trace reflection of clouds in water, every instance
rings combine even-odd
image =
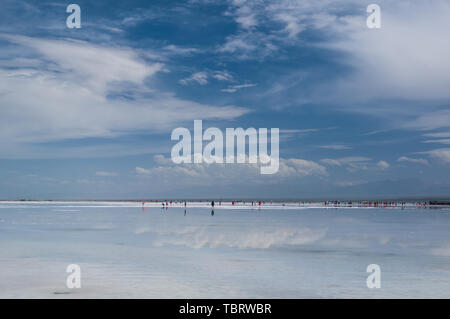
[[[150,227],[139,227],[133,232],[138,235],[146,233],[150,233],[157,236],[154,242],[155,246],[173,245],[190,247],[195,249],[206,247],[214,248],[218,247],[267,249],[275,246],[292,245],[303,245],[313,243],[323,246],[331,246],[345,248],[364,248],[374,244],[382,245],[386,245],[391,242],[391,238],[387,235],[382,234],[378,235],[372,234],[343,234],[339,236],[334,236],[329,233],[327,228],[309,228],[305,227],[297,229],[290,228],[266,229],[255,230],[249,229],[242,229],[231,232],[227,231],[221,231],[202,226],[190,226],[177,229],[165,230],[155,230]]]
[[[155,246],[174,245],[187,246],[193,248],[199,248],[208,247],[212,248],[219,247],[226,247],[243,249],[247,248],[266,249],[274,246],[291,245],[301,245],[311,243],[321,239],[326,235],[327,229],[312,229],[308,228],[292,229],[278,229],[269,231],[259,230],[243,230],[240,232],[227,233],[223,232],[211,231],[203,227],[187,227],[177,231],[161,232],[156,232],[160,235],[155,242]],[[142,234],[142,229],[138,230]]]
[[[133,232],[138,235],[149,232],[152,230],[148,227],[140,227],[138,228]]]
[[[331,238],[333,239],[328,239],[322,242],[325,246],[334,246],[350,248],[363,248],[367,246],[365,242],[364,244],[361,240],[356,239],[342,238]]]
[[[116,228],[114,225],[110,224],[96,224],[98,225],[94,225],[93,228],[95,230],[112,230]]]
[[[20,208],[0,211],[1,238],[0,247],[0,296],[68,298],[104,296],[108,297],[185,298],[290,298],[345,297],[372,298],[374,293],[365,286],[365,267],[372,262],[388,268],[386,287],[378,293],[380,298],[405,297],[417,298],[436,297],[447,297],[450,277],[450,243],[448,230],[450,221],[447,215],[427,210],[403,211],[399,214],[357,209],[335,210],[323,209],[290,211],[279,209],[269,209],[258,213],[248,210],[225,211],[217,209],[215,218],[209,217],[210,209],[189,208],[187,216],[183,216],[184,207],[161,212],[159,208],[150,208],[142,215],[140,202],[135,209],[84,207],[77,213],[54,212],[52,206],[20,213]],[[65,266],[74,262],[81,265],[89,285],[73,295],[63,295],[66,277]]]
[[[444,257],[450,257],[450,243],[446,243],[448,244],[442,246],[439,248],[432,249],[432,255]]]
[[[168,231],[166,230],[152,230],[152,228],[147,226],[143,227],[139,227],[133,232],[138,235],[146,233],[151,233],[157,235],[181,235],[195,232],[202,228],[198,227],[200,226],[192,226],[184,227],[180,229],[176,229]]]
[[[358,235],[352,234],[350,235],[346,235],[339,237],[330,238],[323,241],[320,243],[326,246],[333,246],[349,248],[364,248],[370,245],[375,243],[381,245],[387,245],[390,241],[390,237],[386,235],[376,235],[372,236],[368,235]]]

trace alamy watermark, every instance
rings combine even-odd
[[[71,29],[76,28],[81,28],[81,9],[79,5],[77,4],[69,4],[66,9],[66,13],[72,13],[67,17],[66,22],[67,27]]]
[[[367,272],[371,274],[367,277],[366,282],[367,288],[371,289],[376,288],[381,288],[381,269],[379,265],[375,264],[371,264],[367,266],[366,271]]]
[[[379,5],[377,4],[369,4],[367,7],[366,12],[369,14],[367,18],[366,23],[367,27],[371,29],[377,29],[381,28],[381,9]]]
[[[366,22],[367,27],[371,29],[377,29],[381,28],[381,7],[377,4],[369,4],[366,9],[367,14],[368,14]],[[70,13],[66,20],[67,27],[71,29],[76,28],[78,29],[81,28],[81,7],[77,4],[69,4],[66,9],[66,13]]]
[[[202,120],[194,120],[194,138],[193,145],[194,151],[192,154],[192,141],[191,132],[186,128],[177,128],[172,131],[171,138],[172,141],[176,140],[179,142],[173,146],[171,153],[172,160],[175,164],[188,163],[194,163],[199,164],[204,162],[208,164],[217,163],[224,163],[228,164],[239,163],[259,164],[261,174],[275,174],[279,168],[279,128],[270,128],[270,156],[268,153],[268,128],[249,128],[245,130],[242,128],[226,128],[225,135],[219,128],[213,127],[207,128],[203,133]],[[209,142],[203,147],[203,141]],[[247,144],[249,152],[246,154]],[[225,145],[225,155],[224,152],[224,143]]]
[[[75,264],[71,264],[67,266],[66,271],[69,274],[66,280],[66,284],[67,288],[72,289],[77,288],[81,288],[81,268],[79,265]]]

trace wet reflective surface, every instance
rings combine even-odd
[[[258,298],[347,297],[368,298],[391,297],[409,298],[450,297],[450,211],[443,209],[349,209],[303,208],[229,209],[205,207],[143,207],[135,203],[4,203],[0,204],[0,297],[89,298],[93,297],[190,298]],[[68,289],[66,285],[66,266],[77,263],[81,267],[82,289]],[[368,289],[366,285],[366,266],[377,263],[381,268],[381,289]]]

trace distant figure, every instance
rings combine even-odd
[[[184,203],[185,208],[187,205],[186,200]]]
[[[212,208],[214,209],[214,206],[215,204],[213,200],[211,203]]]

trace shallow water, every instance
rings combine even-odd
[[[395,209],[271,207],[260,209],[216,207],[213,216],[209,207],[188,207],[185,213],[184,207],[170,207],[166,210],[156,206],[143,209],[136,203],[0,203],[0,297],[59,298],[100,298],[104,297],[177,298],[381,298],[389,297],[410,298],[450,298],[450,209]],[[66,267],[70,264],[80,264],[82,288],[69,290],[66,285]],[[378,264],[381,268],[381,289],[368,289],[366,284],[368,264]]]

